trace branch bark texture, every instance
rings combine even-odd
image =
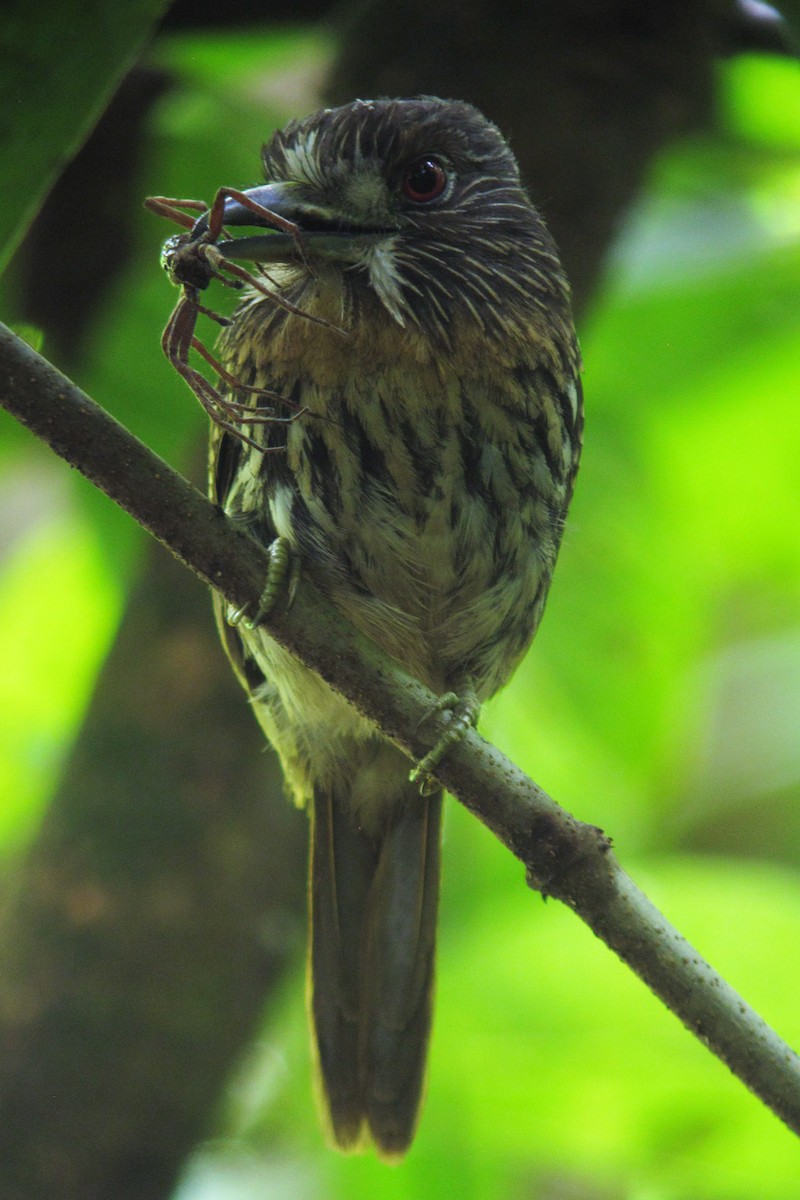
[[[620,867],[603,832],[573,818],[479,734],[472,732],[444,758],[436,774],[440,781],[522,861],[530,886],[569,905],[715,1054],[794,1131],[800,1133],[800,1059],[669,924]],[[0,374],[3,406],[118,503],[198,575],[236,606],[257,607],[268,564],[264,550],[230,523],[217,508],[9,330],[0,325]],[[364,713],[412,759],[419,759],[447,726],[445,714],[427,719],[436,697],[349,625],[303,580],[292,606],[269,617],[270,633]]]

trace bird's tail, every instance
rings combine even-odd
[[[380,811],[390,814],[372,837],[361,827],[352,811],[353,778],[315,792],[313,803],[310,873],[311,877],[310,1000],[322,1094],[332,1138],[341,1149],[359,1150],[370,1138],[383,1158],[399,1158],[413,1139],[424,1080],[426,1051],[431,1022],[439,874],[442,794],[422,797],[416,787],[394,776],[381,782],[388,796]]]

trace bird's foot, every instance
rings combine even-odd
[[[470,686],[461,697],[456,692],[448,692],[439,697],[436,704],[424,715],[423,722],[439,712],[451,711],[450,724],[433,747],[417,764],[410,773],[409,778],[412,782],[419,782],[421,795],[431,794],[439,786],[433,778],[433,772],[447,752],[464,738],[468,730],[476,726],[480,710],[480,704],[474,691]]]
[[[292,552],[289,540],[284,537],[277,537],[269,547],[269,564],[266,578],[255,616],[246,617],[246,606],[236,609],[229,605],[226,617],[227,623],[232,626],[242,625],[250,631],[260,624],[274,608],[282,591],[286,590],[286,609],[290,608],[294,599],[299,579],[300,569],[300,559]]]

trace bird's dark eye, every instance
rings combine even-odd
[[[403,175],[402,184],[402,191],[407,198],[417,203],[425,203],[433,200],[442,194],[447,182],[447,175],[444,169],[437,159],[430,157],[424,157],[416,160],[407,167]]]

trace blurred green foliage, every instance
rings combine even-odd
[[[86,135],[168,4],[168,0],[126,0],[125,4],[78,4],[61,0],[37,0],[35,21],[28,6],[11,0],[4,6],[0,28],[0,141],[2,145],[2,170],[0,174],[0,268],[4,266],[50,185]],[[62,51],[53,55],[54,45]]]
[[[800,97],[800,67],[750,55],[720,68],[720,129],[668,152],[622,233],[605,288],[582,333],[587,411],[585,458],[547,617],[527,662],[486,713],[482,729],[569,809],[613,834],[620,856],[670,918],[791,1043],[800,1044],[800,874]],[[454,803],[447,822],[438,1002],[428,1101],[413,1151],[401,1167],[335,1156],[324,1147],[313,1115],[300,973],[286,984],[282,1007],[232,1085],[217,1142],[196,1158],[178,1192],[179,1200],[247,1200],[251,1197],[414,1200],[773,1200],[800,1197],[800,1150],[792,1136],[710,1057],[572,915],[526,892],[521,867]],[[0,571],[0,837],[8,852],[33,834],[114,630],[141,541],[131,523],[7,421],[2,422]],[[277,123],[310,107],[327,46],[317,34],[170,38],[155,45],[152,61],[179,79],[155,108],[134,209],[146,193],[210,198],[221,183],[246,186],[259,179],[258,147]],[[140,212],[133,261],[101,315],[78,382],[154,448],[180,465],[203,434],[203,415],[160,355],[158,336],[174,298],[156,263],[168,227]]]

